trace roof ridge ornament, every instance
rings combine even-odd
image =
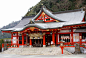
[[[29,24],[36,24],[30,19],[29,18],[29,23],[23,26],[25,26]]]
[[[30,20],[29,24],[34,24],[34,22],[30,19],[28,20]]]
[[[81,10],[81,12],[86,8],[84,7],[82,7]]]

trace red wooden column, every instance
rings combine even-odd
[[[56,33],[56,44],[58,44],[58,33]]]
[[[11,33],[11,47],[13,43],[13,41],[12,43],[13,37],[13,33]]]
[[[55,46],[55,33],[53,31],[52,36],[53,46]]]
[[[32,47],[32,39],[30,39],[30,47]]]
[[[24,44],[24,34],[22,34],[22,48]]]
[[[45,38],[45,34],[43,37],[43,47],[46,47]]]
[[[18,31],[17,34],[17,45],[19,40],[18,39]]]
[[[83,34],[79,33],[80,45],[82,44],[82,35]]]
[[[73,28],[71,28],[71,42],[73,45]]]

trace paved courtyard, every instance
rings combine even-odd
[[[0,58],[86,58],[86,54],[73,54],[65,50],[64,49],[64,53],[62,56],[61,51],[62,50],[58,47],[52,47],[40,48],[34,47],[36,48],[23,47],[25,48],[18,48],[14,49],[13,47],[13,49],[9,49],[5,51],[0,53]]]
[[[18,55],[6,54],[0,54],[0,58],[86,58],[86,54],[82,54],[74,55]]]
[[[40,47],[31,47],[33,48],[27,47],[23,47],[25,48],[12,48],[7,50],[1,53],[4,54],[8,54],[21,55],[61,55],[61,48],[59,47],[44,47],[46,48]],[[65,56],[66,55],[71,55],[73,54],[65,50],[63,50]]]

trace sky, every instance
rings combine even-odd
[[[41,1],[39,0],[0,0],[0,27],[1,29],[4,25],[5,26],[14,21],[18,21],[21,20],[21,19],[28,11],[30,7],[34,6],[39,2]]]

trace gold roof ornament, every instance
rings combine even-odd
[[[43,11],[42,13],[42,17],[45,17],[45,13]]]
[[[30,30],[33,31],[34,31],[35,27],[30,27]]]
[[[18,33],[20,33],[19,31]]]
[[[49,31],[49,29],[46,30]]]
[[[29,19],[30,21],[32,20],[30,19]]]
[[[33,23],[31,19],[29,19],[31,24],[32,23]]]
[[[59,22],[57,19],[56,22]]]
[[[40,29],[39,30],[40,32]]]

